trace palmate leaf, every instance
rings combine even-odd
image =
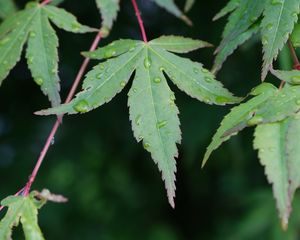
[[[12,228],[17,225],[21,222],[26,240],[43,240],[44,238],[38,224],[37,216],[38,212],[38,208],[42,205],[38,201],[34,199],[34,195],[32,194],[26,197],[18,196],[11,196],[5,199],[1,203],[2,205],[8,207],[8,211],[4,217],[0,222],[0,239],[6,240],[7,239],[11,239],[12,232]]]
[[[293,116],[281,122],[260,125],[256,127],[255,133],[254,148],[258,150],[259,156],[261,163],[265,168],[265,172],[269,182],[273,185],[273,191],[277,204],[277,206],[282,223],[282,228],[287,229],[288,221],[292,207],[292,202],[295,191],[300,185],[300,176],[299,171],[300,157],[300,150],[298,146],[300,130],[300,116],[298,112],[297,116]]]
[[[174,1],[175,0],[153,0],[157,5],[165,9],[172,14],[181,19],[187,24],[190,25],[192,25],[192,23],[190,19],[185,15],[184,14],[177,6]]]
[[[278,90],[272,85],[268,83],[263,83],[252,91],[252,95],[256,95],[252,99],[233,108],[230,113],[226,115],[221,123],[221,125],[214,136],[212,141],[208,147],[204,157],[203,164],[204,165],[213,151],[219,147],[222,143],[226,141],[232,136],[236,134],[247,126],[252,126],[260,124],[277,122],[285,119],[293,115],[300,110],[300,86],[288,86],[280,91]]]
[[[264,12],[264,17],[261,24],[262,32],[263,54],[263,59],[262,80],[264,80],[267,74],[271,67],[273,60],[277,58],[278,52],[282,49],[284,45],[287,41],[291,33],[298,18],[300,3],[298,0],[268,0]]]
[[[58,52],[57,54],[58,40],[55,32],[50,24],[49,19],[60,28],[77,33],[82,33],[94,30],[91,28],[81,25],[74,16],[59,8],[52,6],[42,6],[36,2],[27,3],[26,9],[6,19],[0,26],[0,85],[5,78],[6,78],[10,71],[16,64],[20,58],[24,44],[28,41],[28,46],[26,55],[29,68],[36,83],[41,86],[42,91],[47,95],[53,106],[57,106],[60,102],[59,91],[58,64]]]
[[[84,81],[83,90],[69,103],[50,109],[37,112],[42,115],[67,113],[72,114],[87,112],[102,105],[110,100],[126,86],[131,75],[135,72],[134,79],[129,94],[128,102],[133,131],[137,141],[143,141],[144,148],[149,152],[161,171],[167,191],[170,204],[174,207],[175,185],[175,180],[177,149],[176,144],[182,140],[179,125],[178,110],[174,102],[176,98],[166,82],[165,73],[172,82],[189,95],[203,102],[222,105],[237,102],[241,99],[235,97],[213,78],[215,77],[199,63],[193,62],[188,59],[177,56],[169,51],[180,53],[189,52],[208,44],[204,42],[176,36],[163,36],[148,43],[132,40],[118,40],[107,46],[85,55],[91,58],[106,60],[97,65],[93,70],[88,73]]]
[[[230,5],[228,4],[221,16],[229,11],[233,11],[230,15],[227,23],[223,32],[222,40],[215,52],[216,56],[213,68],[213,72],[216,73],[222,66],[222,65],[227,58],[236,48],[247,40],[255,33],[259,30],[258,24],[255,24],[257,20],[261,15],[264,9],[265,3],[266,0],[244,0],[240,2],[236,1],[228,2],[232,4]]]

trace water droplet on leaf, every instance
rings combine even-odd
[[[88,112],[89,108],[88,102],[85,100],[81,100],[74,106],[74,110],[77,112],[82,113]]]

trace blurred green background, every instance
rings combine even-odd
[[[47,204],[40,212],[40,224],[47,239],[128,240],[141,239],[145,240],[252,239],[259,240],[272,239],[300,239],[300,198],[295,196],[290,226],[287,232],[282,232],[270,186],[267,182],[252,145],[253,129],[247,129],[224,145],[213,154],[206,167],[201,171],[201,159],[209,142],[224,114],[228,112],[229,107],[208,106],[187,96],[170,83],[171,88],[175,91],[179,108],[183,138],[178,161],[176,210],[168,205],[165,189],[158,170],[147,152],[134,140],[128,116],[127,97],[129,86],[110,103],[88,114],[75,116],[66,116],[38,176],[33,188],[39,190],[46,187],[53,192],[62,194],[69,198],[68,204]],[[0,87],[0,199],[12,194],[22,187],[31,171],[54,121],[55,117],[41,117],[33,115],[34,111],[48,107],[49,103],[32,80],[23,58]],[[211,20],[215,13],[226,4],[227,0],[197,1],[189,15],[194,23],[193,28],[189,27],[148,0],[140,0],[139,3],[149,38],[154,38],[164,34],[176,34],[201,39],[218,45],[226,19],[215,22]],[[249,41],[230,57],[217,77],[228,88],[239,96],[245,96],[251,88],[260,83],[261,48],[257,37]],[[56,29],[60,38],[60,72],[62,88],[61,95],[65,97],[83,59],[79,53],[88,49],[93,38],[94,34],[76,35]],[[130,0],[123,0],[118,20],[109,38],[101,42],[101,46],[118,38],[129,38],[140,39],[140,33]],[[65,0],[62,6],[77,16],[82,23],[99,28],[101,21],[94,1]],[[213,61],[213,49],[203,49],[188,56],[194,60],[201,61],[210,69]],[[15,239],[23,239],[20,229],[16,229]],[[17,5],[23,7],[25,1],[20,0]],[[183,7],[184,2],[177,1],[178,5]],[[290,63],[282,62],[286,66]]]

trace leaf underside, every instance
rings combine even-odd
[[[128,102],[133,131],[137,141],[143,141],[144,148],[151,153],[153,159],[161,172],[167,191],[170,204],[174,207],[175,186],[176,158],[178,154],[176,144],[180,143],[181,139],[180,124],[178,117],[178,110],[174,102],[175,96],[168,86],[166,76],[183,91],[195,98],[206,103],[222,105],[237,102],[241,99],[235,97],[223,87],[221,83],[217,82],[212,74],[200,64],[185,58],[177,56],[169,51],[184,53],[206,46],[206,42],[175,36],[163,36],[148,43],[132,40],[119,40],[95,51],[83,55],[103,61],[87,74],[83,84],[83,90],[69,103],[50,109],[37,112],[42,115],[70,113],[68,114],[84,113],[100,106],[109,101],[126,86],[130,77],[134,74],[133,82],[129,92]]]

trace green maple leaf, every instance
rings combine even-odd
[[[275,61],[279,52],[287,41],[290,35],[294,28],[294,26],[297,21],[300,8],[300,2],[297,0],[268,0],[264,12],[264,16],[261,25],[262,31],[261,29],[263,48],[263,59],[262,80],[264,80],[273,63],[273,59]]]
[[[230,113],[226,115],[221,123],[221,125],[214,136],[212,141],[208,147],[204,157],[203,164],[204,165],[213,151],[219,147],[222,143],[228,140],[231,136],[235,135],[240,131],[246,127],[267,123],[271,123],[281,121],[297,113],[300,109],[300,86],[287,86],[280,91],[271,84],[267,83],[263,83],[253,90],[252,93],[254,97],[238,106],[233,108]]]
[[[192,25],[192,23],[190,19],[178,8],[174,1],[175,0],[153,0],[157,5],[165,9],[172,14],[184,21],[186,24],[191,25]]]
[[[0,26],[0,85],[5,78],[6,78],[10,71],[16,64],[20,58],[24,44],[25,44],[27,40],[28,45],[26,55],[28,66],[36,83],[40,86],[45,95],[47,95],[53,106],[57,106],[60,102],[59,89],[58,64],[58,55],[57,50],[58,44],[58,40],[55,32],[51,25],[49,20],[59,27],[67,31],[78,33],[83,33],[93,31],[91,28],[81,25],[74,16],[67,12],[54,6],[43,6],[34,2],[29,2],[25,9],[6,19]]]
[[[229,15],[228,22],[224,29],[221,42],[215,52],[216,56],[213,68],[213,72],[217,72],[222,66],[225,61],[229,55],[231,55],[233,51],[247,40],[254,34],[258,32],[259,26],[256,22],[261,15],[264,9],[265,4],[265,0],[250,0],[238,1],[230,1],[226,7],[218,14],[215,16],[214,21],[230,12],[233,12]]]
[[[176,144],[180,143],[181,139],[180,125],[178,117],[178,110],[174,102],[175,98],[174,94],[168,86],[165,75],[166,74],[172,82],[189,95],[205,103],[222,105],[237,102],[241,99],[235,97],[219,83],[215,79],[213,75],[199,63],[177,56],[170,52],[185,53],[210,44],[205,42],[176,36],[163,36],[148,43],[132,40],[119,40],[95,51],[83,55],[94,59],[105,60],[88,73],[83,84],[83,90],[69,103],[50,109],[37,112],[42,115],[67,113],[72,114],[87,112],[100,106],[109,101],[126,86],[131,76],[135,73],[133,82],[130,90],[128,103],[130,111],[130,118],[135,137],[139,142],[143,141],[144,148],[151,153],[153,159],[158,165],[165,183],[170,204],[174,207],[176,162],[174,158],[178,156]]]
[[[289,118],[284,121],[256,126],[254,144],[254,148],[258,150],[258,152],[261,164],[265,167],[265,173],[269,181],[273,186],[273,191],[283,228],[286,229],[288,224],[288,220],[292,209],[292,202],[295,191],[300,185],[300,175],[298,170],[300,162],[300,150],[298,146],[300,131],[300,115],[298,114]]]
[[[100,11],[102,19],[102,27],[101,32],[103,37],[107,36],[112,28],[113,24],[117,17],[118,12],[120,7],[120,0],[96,0],[96,3]]]
[[[6,240],[7,239],[11,239],[12,232],[12,228],[19,225],[19,222],[21,222],[26,240],[43,240],[44,238],[42,233],[38,225],[38,218],[37,220],[38,210],[42,204],[35,199],[33,194],[26,197],[20,196],[11,196],[5,199],[1,203],[1,205],[8,207],[8,211],[4,217],[0,222],[0,239]]]
[[[0,18],[4,18],[3,19],[15,13],[16,13],[17,9],[17,8],[13,0],[0,0]]]

